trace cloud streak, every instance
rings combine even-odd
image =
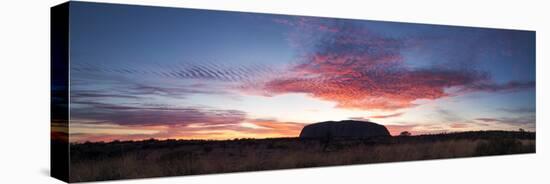
[[[402,113],[396,113],[384,115],[379,115],[369,116],[369,118],[378,119],[382,119],[389,118],[398,117],[404,114],[405,113],[400,112]]]
[[[495,118],[478,118],[474,120],[482,122],[487,123],[497,123],[513,125],[515,126],[530,125],[534,126],[536,121],[535,118],[535,116],[519,116],[521,117],[517,117],[509,118],[511,117]]]
[[[216,110],[201,108],[188,108],[170,107],[142,106],[144,105],[136,106],[118,105],[99,102],[82,101],[78,102],[71,102],[85,107],[75,108],[77,107],[71,109],[71,116],[75,117],[75,121],[82,120],[93,120],[94,123],[105,123],[123,125],[182,125],[195,123],[216,124],[233,124],[241,122],[245,119],[246,113],[241,111],[233,110]]]

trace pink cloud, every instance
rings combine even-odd
[[[489,92],[506,91],[530,88],[534,86],[534,82],[511,82],[503,84],[494,83],[486,72],[465,68],[450,68],[442,66],[435,66],[423,68],[413,68],[407,65],[400,51],[423,42],[413,41],[406,38],[391,38],[371,32],[367,29],[349,24],[342,24],[330,27],[328,23],[309,20],[293,24],[301,29],[307,29],[306,34],[318,32],[320,38],[313,38],[309,35],[305,35],[307,41],[295,41],[307,43],[301,47],[312,47],[308,49],[301,49],[305,51],[297,63],[291,67],[290,72],[275,78],[264,83],[262,91],[268,96],[289,93],[304,93],[316,98],[337,103],[337,107],[342,108],[368,110],[394,110],[416,106],[415,101],[422,99],[433,100],[453,95],[446,90],[453,87],[459,88],[459,92],[470,92],[485,91]],[[334,32],[319,32],[318,28],[325,29],[334,28]]]
[[[449,126],[452,128],[461,129],[461,128],[465,128],[469,127],[469,125],[465,123],[453,123]]]

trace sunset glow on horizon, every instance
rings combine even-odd
[[[70,22],[70,109],[69,142],[159,139],[198,139],[221,140],[239,138],[297,137],[305,124],[335,120],[363,120],[385,125],[393,136],[407,130],[414,135],[434,133],[485,130],[535,130],[535,33],[527,31],[446,26],[278,15],[186,9],[163,9],[156,7],[124,6],[95,4],[82,5],[72,3]]]

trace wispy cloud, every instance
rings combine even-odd
[[[483,125],[483,124],[488,127],[494,127],[500,129],[504,128],[507,129],[516,129],[520,128],[532,131],[535,131],[536,127],[536,116],[533,114],[521,114],[517,116],[507,117],[492,117],[476,118],[474,121],[478,124]]]
[[[304,45],[310,49],[303,49],[302,58],[291,68],[291,72],[269,81],[264,84],[265,95],[274,95],[286,93],[305,93],[320,99],[337,102],[338,107],[351,109],[376,110],[394,110],[416,106],[415,100],[426,99],[434,100],[452,95],[445,89],[458,88],[460,92],[477,92],[481,91],[492,92],[521,90],[534,87],[534,82],[530,81],[523,82],[513,81],[503,84],[498,84],[492,81],[488,73],[468,67],[449,67],[441,64],[421,68],[408,66],[401,52],[420,43],[427,44],[407,38],[400,38],[388,37],[372,32],[366,28],[346,22],[335,24],[322,23],[315,21],[298,19],[296,23],[289,23],[287,19],[283,23],[303,29],[313,29],[317,30],[323,27],[330,27],[333,32],[320,32],[319,38],[310,38],[314,43]],[[472,54],[463,56],[455,56],[464,59],[461,63],[467,65],[475,56]]]
[[[75,107],[71,109],[71,117],[74,117],[74,121],[83,120],[94,120],[95,123],[101,122],[113,124],[126,125],[182,125],[195,123],[218,124],[234,124],[239,123],[244,120],[246,115],[245,112],[234,110],[222,110],[202,108],[184,107],[186,108],[174,107],[168,107],[146,106],[141,105],[137,106],[121,105],[111,104],[99,102],[83,101],[71,102],[80,105],[84,107]]]
[[[452,123],[450,126],[451,128],[460,129],[469,127],[469,124],[465,123]]]
[[[370,119],[382,119],[398,117],[404,114],[404,112],[400,112],[396,113],[380,115],[373,115],[365,117],[350,117],[349,119],[361,121],[370,121]]]
[[[536,111],[536,109],[534,108],[500,108],[499,110],[509,113],[522,113],[520,114],[527,113],[535,113]]]
[[[469,84],[464,87],[463,91],[469,92],[474,91],[485,91],[489,92],[510,91],[516,91],[520,90],[527,89],[535,88],[535,81],[526,81],[522,82],[518,81],[512,81],[505,83],[501,84],[493,83],[489,82],[489,83],[485,82]]]
[[[257,126],[262,127],[262,129],[266,129],[269,131],[266,133],[274,133],[284,135],[287,137],[290,136],[298,136],[302,129],[305,124],[304,123],[288,122],[283,122],[273,119],[251,119],[246,121]]]
[[[535,124],[535,116],[520,116],[522,117],[517,117],[509,118],[511,117],[495,118],[478,118],[474,120],[476,120],[481,122],[490,123],[500,123],[514,125],[530,125],[534,126]]]
[[[262,64],[258,64],[230,66],[225,64],[222,62],[210,62],[185,61],[174,64],[166,65],[145,64],[134,66],[127,65],[121,66],[104,65],[95,63],[77,63],[71,66],[71,70],[78,72],[85,73],[114,74],[133,76],[152,76],[177,79],[195,79],[219,81],[232,82],[238,82],[249,81],[261,75],[275,73],[275,68],[271,66]]]
[[[388,118],[398,117],[404,114],[405,113],[400,112],[402,113],[396,113],[384,115],[377,115],[369,116],[369,118],[377,119],[381,119]]]

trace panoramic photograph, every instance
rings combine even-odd
[[[531,153],[536,153],[535,31],[528,31],[301,16],[92,3],[72,2],[69,13],[69,58],[68,99],[61,99],[68,104],[68,130],[63,129],[63,119],[52,120],[52,139],[62,139],[69,144],[69,180],[73,182],[205,174],[328,166]],[[59,89],[65,89],[52,83],[52,96]]]

